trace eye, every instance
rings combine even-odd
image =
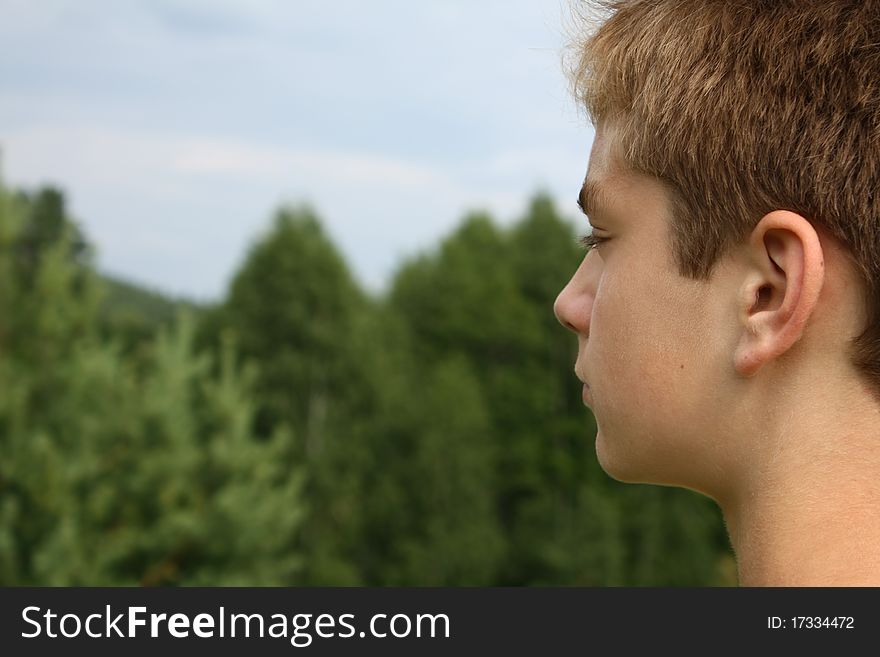
[[[581,246],[588,251],[589,251],[608,241],[609,238],[600,237],[591,232],[580,237],[578,241]]]

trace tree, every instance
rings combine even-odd
[[[65,231],[23,260],[18,248],[26,218],[22,205],[0,189],[0,316],[3,322],[0,368],[0,490],[0,584],[79,585],[148,584],[289,584],[301,566],[295,547],[303,512],[300,496],[303,469],[291,465],[292,435],[281,426],[267,439],[253,435],[253,403],[249,389],[255,374],[237,366],[229,344],[215,368],[210,357],[192,351],[193,322],[185,317],[161,333],[143,362],[123,358],[119,344],[98,339],[94,286],[99,284],[88,263],[71,258]]]
[[[232,281],[226,301],[220,309],[209,316],[214,332],[231,331],[245,356],[259,364],[257,430],[267,434],[280,424],[289,425],[301,439],[296,457],[305,462],[311,475],[303,493],[311,511],[302,529],[300,548],[307,558],[301,582],[313,584],[352,584],[360,582],[362,574],[352,560],[360,525],[359,505],[363,502],[360,477],[372,467],[369,449],[362,441],[362,418],[369,413],[371,392],[364,369],[357,364],[363,357],[356,345],[365,345],[358,337],[367,323],[372,307],[353,280],[340,254],[324,233],[317,216],[307,207],[279,209],[269,232],[254,244]]]
[[[301,437],[308,454],[321,450],[328,434],[328,425],[349,389],[347,346],[359,307],[364,301],[339,253],[325,235],[317,217],[309,208],[281,208],[277,214],[271,231],[254,245],[231,283],[225,307],[225,323],[235,334],[243,354],[262,363],[258,384],[262,406],[259,410],[261,430],[270,430],[277,422],[286,422]]]

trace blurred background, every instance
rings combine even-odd
[[[556,322],[551,304],[582,258],[575,236],[588,226],[575,216],[575,199],[585,172],[593,132],[569,95],[560,57],[571,25],[568,0],[373,2],[177,0],[2,0],[0,79],[0,585],[734,585],[735,567],[719,511],[713,502],[687,490],[620,484],[601,472],[594,455],[595,424],[572,371],[577,341]]]

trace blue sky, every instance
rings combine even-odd
[[[502,225],[516,220],[536,190],[548,191],[574,220],[575,198],[586,167],[593,132],[569,95],[560,60],[568,17],[568,0],[435,0],[431,1],[283,0],[0,0],[0,38],[5,56],[0,61],[0,142],[4,180],[14,186],[58,185],[67,191],[70,208],[98,249],[101,269],[167,292],[204,300],[220,298],[251,242],[265,230],[277,206],[305,202],[314,207],[360,280],[370,289],[381,290],[402,258],[429,247],[472,209],[489,210]]]

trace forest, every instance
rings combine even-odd
[[[0,585],[279,586],[685,586],[736,584],[735,564],[716,503],[689,490],[617,483],[600,469],[594,452],[595,423],[572,372],[577,340],[555,320],[552,303],[583,257],[572,225],[544,194],[536,194],[520,218],[504,227],[483,211],[468,213],[440,243],[402,261],[382,294],[365,292],[324,229],[317,208],[282,206],[244,254],[221,301],[207,305],[172,298],[98,272],[94,245],[67,209],[62,189],[21,190],[0,186]]]

